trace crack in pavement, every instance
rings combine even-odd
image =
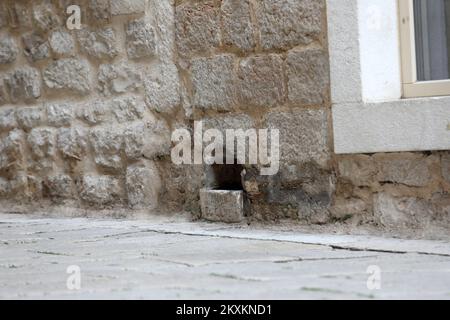
[[[450,254],[419,251],[392,250],[388,249],[362,248],[355,247],[350,245],[339,245],[322,243],[314,242],[298,241],[290,240],[283,240],[272,238],[270,239],[253,237],[243,236],[222,235],[218,234],[197,233],[193,232],[174,231],[154,229],[146,229],[139,232],[150,232],[169,235],[174,234],[190,236],[205,237],[215,238],[236,239],[244,240],[261,241],[275,242],[286,243],[292,243],[308,245],[314,245],[326,247],[336,250],[356,251],[361,252],[372,252],[392,254],[418,254],[425,255],[446,257],[450,257]]]
[[[446,257],[450,257],[450,254],[440,253],[435,253],[420,251],[412,251],[366,248],[360,248],[349,245],[340,245],[312,242],[288,240],[283,240],[272,238],[270,239],[254,237],[238,236],[214,234],[201,233],[177,231],[173,231],[156,229],[145,229],[143,230],[139,230],[105,235],[97,238],[75,241],[78,242],[98,242],[103,239],[114,238],[120,239],[121,236],[134,235],[145,233],[154,233],[168,235],[174,234],[188,236],[201,237],[233,239],[257,241],[262,241],[286,243],[290,243],[321,246],[330,248],[334,250],[341,250],[359,252],[371,252],[391,254],[409,254],[413,253],[417,254],[426,255]]]
[[[272,280],[268,278],[248,277],[245,277],[239,276],[232,274],[224,274],[212,272],[213,273],[209,273],[210,276],[223,278],[228,279],[236,280],[240,281],[253,282],[260,282],[268,281]]]
[[[74,228],[72,229],[59,229],[53,230],[37,231],[33,232],[23,233],[23,235],[32,235],[50,233],[58,233],[73,232],[89,230],[92,228]]]
[[[379,257],[376,255],[369,255],[365,256],[347,257],[335,257],[329,258],[325,257],[313,258],[298,258],[289,260],[285,260],[273,261],[275,263],[280,263],[280,264],[284,263],[299,262],[318,261],[337,260],[349,260],[360,259],[375,258]]]
[[[332,248],[338,250],[344,250],[358,252],[375,252],[379,253],[398,254],[414,254],[427,255],[445,257],[450,257],[450,254],[440,253],[433,253],[420,251],[416,251],[412,252],[406,251],[391,250],[383,249],[359,248],[350,246],[332,245],[328,245]]]
[[[119,238],[123,236],[134,235],[145,233],[152,233],[170,235],[174,235],[172,234],[196,237],[234,239],[256,241],[265,241],[285,243],[290,243],[320,246],[330,248],[334,250],[341,250],[361,252],[370,252],[390,254],[415,254],[435,256],[446,257],[450,257],[450,253],[431,252],[416,250],[401,250],[367,247],[360,247],[350,244],[336,244],[317,241],[294,240],[286,239],[269,238],[263,237],[243,235],[217,234],[216,231],[227,231],[228,228],[224,227],[219,227],[212,230],[202,231],[188,231],[170,230],[154,228],[147,228],[139,230],[133,230],[111,234],[109,234],[96,238],[81,240],[76,241],[79,242],[95,242],[110,238]],[[78,228],[64,230],[48,231],[49,232],[80,231],[90,229],[88,228]],[[37,223],[34,221],[29,224],[25,224],[27,227],[32,226],[47,225],[50,223]],[[11,222],[1,221],[4,223],[9,223]]]
[[[28,252],[40,254],[45,255],[63,256],[72,256],[74,255],[64,253],[49,251],[30,250],[27,250]]]

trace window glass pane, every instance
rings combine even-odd
[[[414,0],[414,12],[415,34],[416,51],[417,73],[417,81],[441,80],[450,78],[449,66],[450,38],[450,0]]]

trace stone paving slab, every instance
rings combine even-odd
[[[108,220],[76,218],[54,219],[31,216],[0,214],[0,299],[271,299],[450,299],[450,243],[443,241],[407,240],[359,236],[308,234],[280,230],[274,227],[269,229],[188,221],[182,217],[150,217],[146,220]],[[80,266],[81,290],[69,290],[66,284],[68,277],[67,268],[74,265]],[[381,290],[371,290],[367,287],[369,265],[380,269]]]

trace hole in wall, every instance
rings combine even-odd
[[[243,165],[235,164],[214,164],[210,166],[209,188],[215,190],[224,190],[239,191],[243,190],[242,179],[241,174],[244,169]]]

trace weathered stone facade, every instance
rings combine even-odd
[[[338,178],[334,203],[330,211],[333,219],[354,221],[355,223],[370,222],[379,227],[398,232],[417,229],[423,230],[429,234],[433,229],[447,229],[449,225],[450,202],[448,174],[450,166],[449,161],[449,152],[444,152],[414,153],[405,152],[397,153],[366,155],[349,155],[336,157],[336,173]]]
[[[179,127],[193,128],[194,120],[204,120],[205,124],[216,128],[272,128],[280,130],[281,157],[279,174],[268,177],[260,176],[257,166],[245,166],[242,184],[249,204],[248,219],[272,221],[287,218],[313,224],[342,223],[366,223],[385,228],[424,228],[433,224],[447,226],[450,218],[450,153],[444,152],[337,156],[333,154],[325,0],[319,0],[15,0],[0,3],[0,197],[3,201],[21,204],[69,205],[79,208],[121,208],[154,211],[189,211],[195,218],[200,216],[200,191],[206,184],[208,169],[201,165],[176,166],[170,160],[171,131]],[[81,7],[82,30],[69,30],[65,24],[68,17],[65,10],[72,3]]]
[[[152,80],[151,73],[170,64],[178,80],[178,72],[174,64],[175,51],[173,19],[162,19],[168,15],[174,16],[174,7],[172,1],[104,0],[82,0],[78,1],[52,0],[33,1],[22,0],[18,1],[2,1],[0,8],[0,114],[1,186],[0,196],[5,201],[26,205],[37,203],[67,205],[83,208],[123,207],[157,209],[162,188],[161,177],[156,161],[166,162],[170,143],[170,124],[164,116],[152,112],[152,108],[165,107],[164,97],[173,104],[181,108],[179,92],[162,94],[158,85],[147,96],[156,96],[158,100],[147,99],[143,84]],[[68,18],[67,7],[76,4],[81,8],[81,29],[70,30],[66,24]]]

